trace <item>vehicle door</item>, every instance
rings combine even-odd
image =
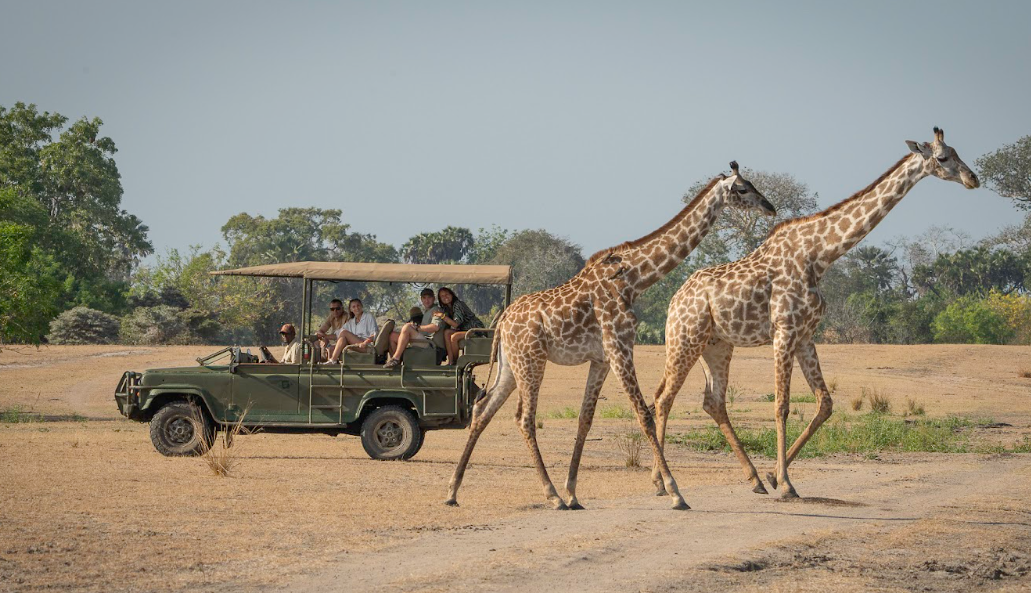
[[[296,422],[300,417],[300,407],[298,383],[300,364],[238,364],[233,375],[233,407],[237,415],[247,409],[247,422]]]

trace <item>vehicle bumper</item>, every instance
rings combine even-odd
[[[114,394],[117,406],[121,414],[126,417],[135,420],[141,420],[143,419],[139,401],[140,391],[139,386],[143,374],[130,371],[126,371],[123,375],[119,382]]]

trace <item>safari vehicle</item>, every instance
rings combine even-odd
[[[265,364],[236,345],[197,359],[198,366],[124,372],[114,394],[120,413],[132,420],[149,423],[153,447],[166,456],[198,455],[210,444],[220,429],[228,435],[235,424],[268,432],[315,432],[360,435],[363,447],[371,458],[385,460],[411,458],[420,450],[427,430],[467,427],[478,388],[473,378],[474,367],[488,363],[494,329],[470,330],[455,366],[438,366],[434,348],[407,347],[401,365],[388,369],[377,363],[375,353],[345,350],[339,364],[319,363],[319,347],[313,332],[312,308],[315,283],[352,281],[458,285],[462,284],[506,285],[504,306],[511,300],[511,270],[509,266],[423,265],[322,262],[293,262],[211,272],[220,275],[302,278],[300,335],[303,346],[303,364]],[[389,321],[380,329],[379,342],[394,326]]]

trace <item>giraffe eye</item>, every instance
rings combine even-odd
[[[947,155],[946,157],[937,157],[937,159],[939,163],[943,163],[947,161],[948,159]]]
[[[738,189],[737,191],[740,195],[744,195],[745,194],[747,190],[743,189]]]

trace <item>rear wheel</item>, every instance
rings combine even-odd
[[[379,408],[368,415],[362,423],[361,434],[362,445],[368,455],[373,459],[384,460],[408,459],[415,455],[421,447],[423,440],[423,434],[412,411],[398,406],[391,405]]]
[[[185,401],[176,401],[163,406],[150,420],[150,436],[156,450],[166,456],[194,456],[199,455],[214,442],[214,430],[211,422],[198,405]]]

